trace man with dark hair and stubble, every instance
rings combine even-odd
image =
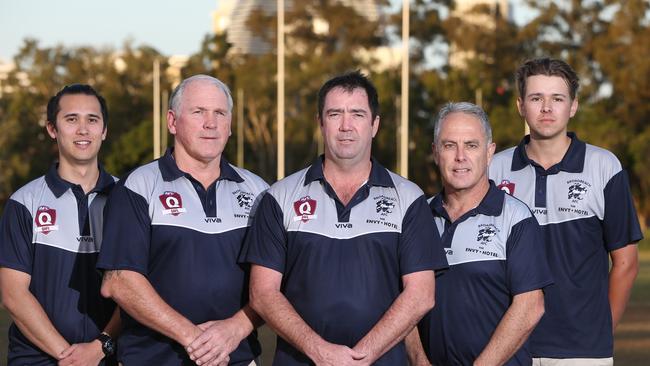
[[[578,93],[579,80],[574,70],[562,60],[547,58],[529,60],[520,66],[516,73],[518,90],[517,109],[530,128],[530,133],[516,146],[495,155],[490,167],[490,177],[497,183],[499,188],[524,201],[531,209],[542,227],[546,249],[555,284],[545,289],[546,313],[531,336],[531,348],[535,365],[613,365],[613,333],[624,312],[638,268],[637,243],[642,236],[630,191],[628,176],[618,159],[608,150],[584,143],[573,133],[568,131],[568,123],[578,110]]]
[[[403,339],[434,303],[434,270],[446,268],[446,261],[423,193],[416,185],[384,168],[370,156],[372,141],[379,128],[377,91],[370,81],[358,71],[331,78],[319,91],[317,120],[324,140],[324,155],[316,158],[312,165],[274,184],[262,199],[242,255],[242,260],[251,264],[251,305],[279,335],[273,364],[279,366],[306,365],[404,365],[408,364]]]
[[[58,145],[58,161],[54,163],[46,174],[32,181],[15,192],[7,202],[0,224],[0,288],[3,304],[14,321],[9,330],[8,365],[93,365],[113,363],[114,342],[112,338],[117,336],[120,326],[119,312],[112,301],[104,299],[100,294],[101,276],[94,268],[102,242],[103,211],[107,196],[116,180],[98,164],[98,153],[107,133],[108,114],[105,101],[91,86],[75,84],[65,87],[51,98],[47,106],[47,133]]]
[[[168,129],[174,136],[174,145],[159,159],[135,169],[116,186],[108,201],[104,243],[97,266],[105,271],[102,293],[113,298],[124,311],[124,330],[118,345],[118,360],[125,366],[153,365],[160,366],[195,365],[222,365],[255,366],[261,351],[255,330],[262,322],[248,305],[248,267],[236,263],[257,197],[269,187],[263,180],[247,170],[233,166],[222,155],[231,132],[232,100],[229,88],[221,81],[209,75],[195,75],[182,81],[171,94],[167,117]]]

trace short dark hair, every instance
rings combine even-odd
[[[556,76],[560,77],[565,80],[569,89],[571,99],[575,99],[579,86],[579,78],[573,68],[565,62],[561,60],[545,57],[547,58],[541,58],[529,60],[521,65],[516,72],[515,77],[520,97],[524,99],[526,91],[526,82],[528,77],[537,75]]]
[[[318,93],[318,118],[322,121],[322,116],[326,95],[333,89],[339,87],[344,89],[345,91],[350,92],[357,88],[361,88],[365,90],[368,98],[368,102],[370,109],[373,123],[379,112],[379,106],[377,89],[367,77],[358,70],[356,70],[332,78],[324,83]]]
[[[68,95],[82,94],[96,97],[100,105],[104,128],[107,128],[108,122],[108,111],[106,101],[97,91],[87,84],[71,84],[64,87],[54,96],[50,99],[47,105],[47,121],[56,127],[56,118],[60,110],[60,100],[63,96]]]

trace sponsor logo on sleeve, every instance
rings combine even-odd
[[[181,196],[176,192],[169,191],[165,191],[159,198],[163,206],[163,210],[162,211],[163,215],[170,215],[177,216],[181,213],[187,212],[185,208],[183,208],[183,204]]]
[[[49,206],[40,206],[37,211],[35,217],[36,231],[47,235],[50,231],[54,231],[59,229],[56,223],[56,210],[48,207]]]
[[[508,180],[502,180],[502,182],[496,187],[499,189],[511,195],[514,195],[515,187],[515,183],[511,182]]]
[[[295,211],[296,215],[293,220],[296,221],[302,221],[306,223],[310,220],[318,218],[316,214],[315,214],[317,202],[309,197],[310,196],[305,196],[294,202],[293,206]]]

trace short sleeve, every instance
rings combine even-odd
[[[553,283],[553,281],[544,245],[543,236],[538,223],[535,218],[531,216],[522,220],[513,226],[506,244],[507,252],[506,272],[507,284],[513,296],[519,294],[543,288]]]
[[[148,274],[148,269],[150,242],[151,220],[148,213],[148,204],[145,198],[124,186],[124,180],[117,184],[110,194],[106,205],[102,244],[96,268],[107,270],[130,270],[138,272],[144,275]]]
[[[603,219],[603,228],[606,248],[609,252],[623,247],[630,243],[637,242],[643,238],[640,227],[629,186],[629,180],[626,171],[622,170],[613,176],[609,181],[604,189],[605,209],[605,213]]]
[[[419,196],[411,205],[408,209],[402,222],[402,230],[398,250],[400,269],[400,274],[404,275],[418,271],[429,270],[439,271],[448,268],[446,257],[438,231],[431,211],[424,196]]]
[[[283,222],[283,215],[282,210],[274,197],[270,194],[266,192],[262,197],[255,213],[255,216],[249,229],[239,260],[242,263],[249,263],[263,266],[284,273],[285,267],[287,248],[287,234]]]
[[[15,200],[9,199],[5,207],[2,218],[0,220],[0,266],[17,270],[30,274],[32,271],[33,245],[32,240],[33,234],[32,217],[26,207]]]

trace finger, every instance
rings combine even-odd
[[[194,353],[197,349],[201,348],[204,344],[210,340],[211,336],[208,332],[204,332],[193,340],[186,348],[188,353]]]
[[[209,343],[207,343],[196,349],[190,354],[190,358],[196,361],[202,359],[202,364],[214,358],[219,351],[215,346],[215,350]],[[207,356],[213,354],[209,357]]]
[[[74,344],[70,346],[62,351],[59,355],[59,359],[62,359],[67,357],[71,354],[73,353],[77,346],[78,345]]]
[[[208,321],[197,325],[199,328],[200,329],[203,331],[207,330],[214,322],[215,321]]]

